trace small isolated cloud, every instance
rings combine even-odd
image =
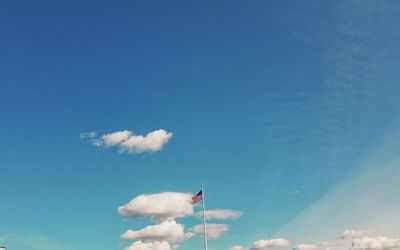
[[[154,241],[164,241],[177,243],[182,241],[186,238],[183,225],[176,222],[172,220],[170,221],[166,221],[160,224],[156,225],[151,225],[137,231],[129,230],[124,233],[121,237],[123,239],[135,240]]]
[[[230,219],[238,219],[241,215],[242,213],[239,211],[224,209],[216,209],[212,210],[206,210],[205,213],[207,219],[215,219],[219,220]],[[196,216],[201,218],[203,217],[203,213],[201,211],[196,213]]]
[[[91,139],[96,138],[97,134],[97,133],[93,131],[91,132],[85,132],[80,134],[80,138],[83,139],[87,138]]]
[[[231,250],[247,250],[245,248],[239,245],[235,245],[233,246],[232,246],[228,249]]]
[[[153,131],[144,136],[142,135],[137,135],[132,131],[128,130],[118,131],[111,133],[98,136],[96,132],[82,133],[80,138],[88,138],[89,140],[94,146],[107,148],[110,147],[117,147],[120,152],[138,153],[149,152],[156,152],[161,150],[166,143],[172,138],[173,134],[162,129],[157,130]]]
[[[211,224],[211,223],[206,225],[207,235],[208,238],[217,238],[224,234],[227,230],[228,232],[229,226],[226,224]],[[204,227],[203,224],[198,224],[189,229],[189,232],[202,235],[204,231]]]
[[[285,247],[289,245],[291,243],[287,240],[282,238],[276,238],[278,239],[260,240],[256,241],[252,244],[250,248],[251,250],[255,250],[266,249],[274,247]]]
[[[352,249],[357,250],[383,250],[395,248],[400,247],[400,240],[398,239],[394,239],[384,236],[382,236],[370,237],[365,236],[361,238],[356,238],[352,240]]]
[[[172,220],[178,217],[182,217],[186,216],[193,215],[193,206],[191,200],[192,195],[187,193],[171,192],[165,192],[161,193],[155,194],[137,196],[128,203],[118,208],[118,212],[123,216],[144,217],[150,217],[156,221],[163,222],[168,220]]]
[[[370,229],[358,230],[354,230],[346,229],[343,234],[342,238],[345,239],[351,239],[360,238],[366,236],[373,236],[377,234],[376,230]]]
[[[169,243],[164,241],[160,242],[160,241],[147,242],[137,241],[133,243],[128,247],[123,250],[171,250],[171,247]]]
[[[295,250],[313,250],[317,249],[317,246],[313,244],[300,244],[296,246],[292,249]]]

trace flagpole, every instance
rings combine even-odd
[[[202,195],[202,201],[203,213],[203,217],[204,233],[204,238],[205,250],[208,250],[207,241],[207,235],[206,222],[205,205],[205,197],[204,186],[202,183],[201,187]]]

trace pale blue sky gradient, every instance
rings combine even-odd
[[[250,245],[254,240],[271,238],[297,216],[334,190],[374,152],[382,149],[389,135],[395,130],[400,113],[400,32],[399,27],[400,3],[393,1],[255,1],[48,1],[16,1],[0,2],[0,238],[9,249],[29,250],[66,249],[82,250],[121,249],[128,244],[119,239],[121,233],[130,228],[139,228],[148,224],[147,220],[123,220],[117,213],[117,208],[139,194],[167,191],[197,192],[202,181],[207,186],[207,207],[236,209],[243,212],[243,216],[232,224],[228,234],[210,243],[214,250],[223,250],[234,244]],[[175,134],[161,152],[140,154],[120,154],[114,149],[99,149],[79,137],[82,132],[96,131],[101,134],[127,129],[143,135],[160,127]],[[201,249],[201,239],[195,239],[181,245],[181,249]],[[200,222],[192,217],[180,220],[188,227]],[[400,179],[397,167],[385,173],[395,180]]]

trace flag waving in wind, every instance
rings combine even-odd
[[[195,195],[192,197],[192,204],[194,204],[202,200],[203,197],[202,190],[200,191]]]

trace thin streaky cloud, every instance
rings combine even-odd
[[[225,224],[215,224],[209,223],[206,225],[207,229],[207,237],[213,239],[218,238],[228,231],[229,227],[229,225]],[[204,225],[202,224],[198,224],[189,229],[189,232],[194,233],[192,234],[202,235],[204,231]]]
[[[342,238],[345,239],[351,239],[360,238],[366,236],[375,236],[377,233],[377,231],[373,229],[356,230],[346,229],[343,234]]]
[[[205,215],[207,219],[224,220],[229,219],[234,220],[239,218],[242,214],[240,211],[225,209],[216,209],[212,210],[207,210],[205,211]],[[204,212],[200,211],[196,213],[197,218],[198,217],[201,218],[203,217],[203,213]]]
[[[267,249],[275,247],[285,247],[289,245],[290,243],[289,241],[283,238],[276,238],[276,239],[258,240],[254,242],[253,243],[250,248],[252,250],[258,250]]]
[[[296,246],[292,249],[295,250],[313,250],[317,249],[317,246],[313,244],[300,244]]]
[[[230,247],[229,250],[247,250],[242,246],[238,245],[234,245]]]

